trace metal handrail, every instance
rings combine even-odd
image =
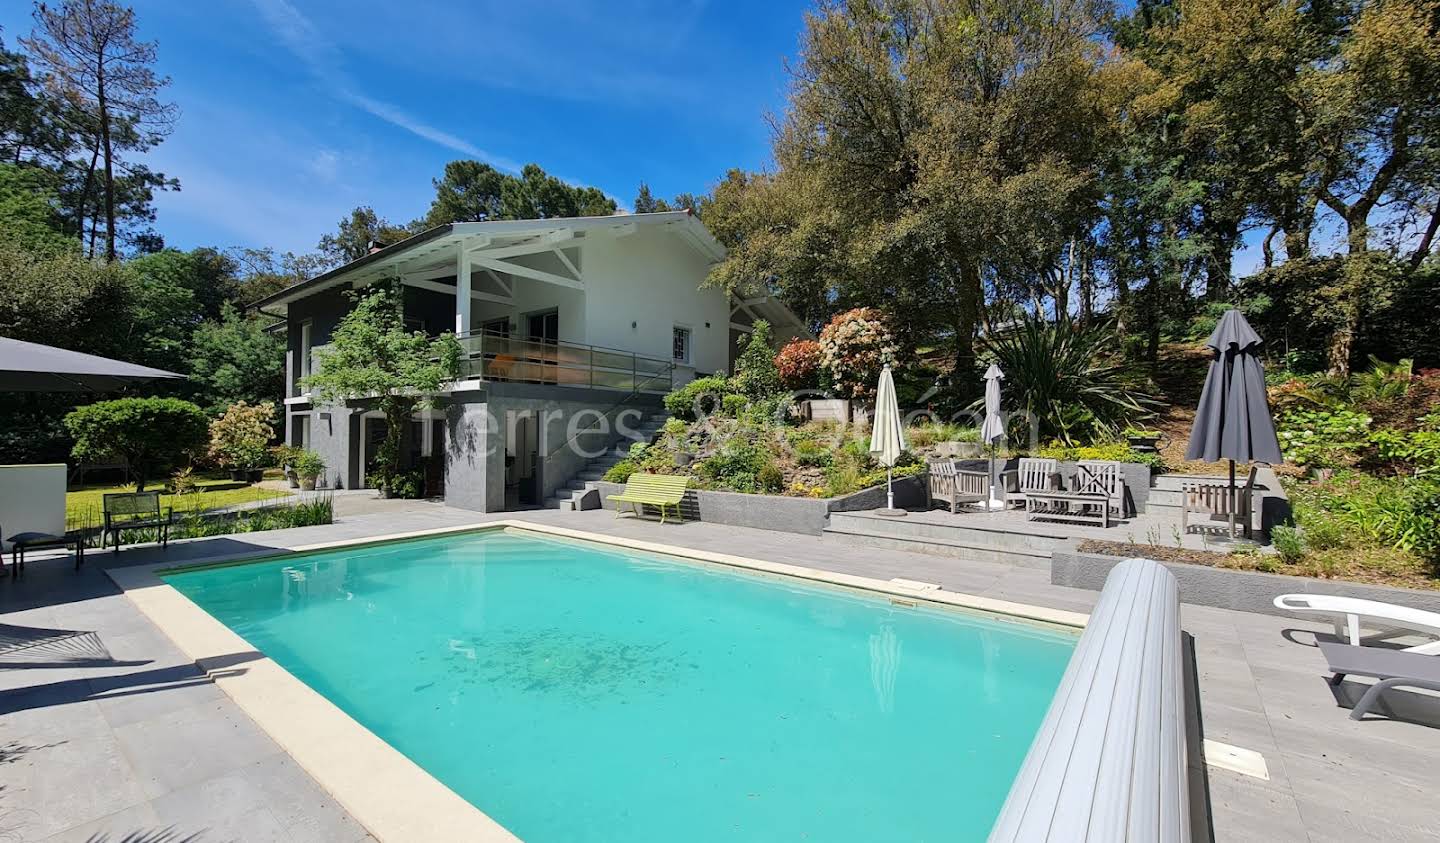
[[[642,391],[638,382],[633,390],[622,399],[600,413],[594,425],[587,429],[578,431],[567,440],[546,453],[547,459],[573,443],[581,436],[594,430],[600,423],[601,419],[607,419],[610,415],[623,407]],[[654,375],[645,382],[664,376],[668,378],[673,378],[674,362],[669,362],[667,371]]]

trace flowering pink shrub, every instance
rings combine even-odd
[[[780,375],[782,383],[786,389],[797,390],[816,387],[820,364],[820,344],[814,340],[795,338],[782,347],[775,357],[775,363]]]
[[[830,375],[837,393],[846,398],[868,399],[873,395],[880,371],[886,362],[892,362],[898,348],[879,311],[872,308],[857,308],[836,315],[822,331],[819,342],[820,352],[820,364]]]

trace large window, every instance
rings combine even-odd
[[[308,376],[311,372],[312,321],[306,320],[300,324],[300,338],[298,354],[297,380]]]
[[[682,363],[689,363],[691,359],[691,332],[689,328],[678,326],[674,326],[672,337],[672,354],[674,361]]]

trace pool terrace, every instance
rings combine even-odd
[[[10,762],[0,766],[0,814],[21,840],[121,839],[127,834],[202,834],[200,839],[363,840],[368,833],[116,589],[101,568],[194,561],[493,520],[431,504],[365,502],[330,526],[181,543],[164,553],[147,548],[91,556],[82,573],[34,560],[23,581],[0,581],[0,624],[95,632],[78,662],[69,650],[48,665],[0,656],[0,741]],[[1440,776],[1431,761],[1440,747],[1440,731],[1403,720],[1348,721],[1345,708],[1364,687],[1349,681],[1331,696],[1313,635],[1329,629],[1280,618],[1185,605],[1182,625],[1192,637],[1205,738],[1259,753],[1265,761],[1263,779],[1212,764],[1206,771],[1216,840],[1422,839],[1440,816],[1428,803]],[[1046,570],[852,545],[839,541],[699,523],[661,527],[652,522],[612,519],[609,512],[564,513],[544,511],[519,515],[526,520],[625,538],[728,553],[885,580],[897,577],[933,583],[955,592],[1076,612],[1089,612],[1097,593],[1051,586]],[[1435,720],[1431,697],[1403,697],[1408,715],[1423,721]],[[238,661],[217,669],[244,672],[248,664]]]

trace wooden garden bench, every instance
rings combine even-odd
[[[683,475],[664,475],[637,473],[630,476],[622,493],[617,495],[609,495],[606,500],[616,501],[616,519],[620,516],[622,503],[631,503],[637,517],[642,515],[642,505],[651,505],[659,508],[661,515],[660,523],[664,524],[667,507],[674,507],[677,516],[683,522],[680,505],[689,483],[690,477]]]
[[[160,506],[160,492],[116,493],[104,494],[103,507],[102,551],[106,546],[107,542],[113,535],[116,553],[120,548],[122,530],[153,529],[157,530],[162,547],[168,547],[168,535],[172,517],[172,508]]]
[[[987,473],[959,469],[953,460],[929,462],[927,485],[927,510],[933,507],[936,499],[947,502],[951,513],[958,514],[963,505],[986,502],[990,496],[990,480]]]

